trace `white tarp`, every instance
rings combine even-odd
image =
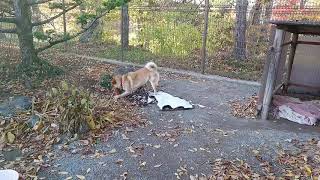
[[[178,97],[173,96],[167,93],[160,91],[155,94],[154,93],[150,93],[150,98],[154,98],[157,102],[158,107],[162,110],[169,109],[176,109],[178,108],[189,109],[193,108],[193,105],[189,102],[185,100]],[[149,99],[148,101],[149,103],[152,102],[152,99]]]

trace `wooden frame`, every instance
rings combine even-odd
[[[281,56],[284,39],[285,35],[285,31],[280,29],[276,29],[275,37],[271,51],[271,58],[270,64],[268,70],[265,88],[264,92],[264,96],[262,106],[262,112],[261,116],[263,120],[266,120],[268,116],[269,108],[272,99],[273,91],[276,79],[276,75],[279,63]]]
[[[292,22],[270,22],[276,25],[275,35],[274,37],[273,44],[268,55],[264,69],[262,77],[262,81],[258,96],[259,96],[257,109],[261,112],[261,117],[264,121],[268,118],[268,114],[273,94],[277,93],[280,88],[283,87],[283,92],[287,92],[289,85],[313,89],[320,89],[320,87],[313,87],[300,84],[295,84],[290,81],[293,63],[296,51],[297,45],[299,44],[316,45],[320,45],[320,42],[304,41],[299,41],[299,34],[320,35],[320,24],[307,24]],[[287,65],[286,74],[285,78],[283,82],[279,82],[279,77],[284,74],[283,69],[283,59],[285,59],[287,51],[287,45],[290,45],[289,53],[289,57],[287,59]],[[286,41],[286,33],[291,33],[291,41]]]

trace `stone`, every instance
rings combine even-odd
[[[32,105],[32,100],[30,97],[24,96],[18,96],[11,98],[7,101],[6,101],[1,104],[0,105],[0,115],[6,117],[11,117],[17,113],[15,112],[22,111],[23,111],[31,109]]]

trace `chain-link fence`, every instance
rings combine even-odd
[[[267,53],[270,39],[270,20],[283,21],[299,21],[315,23],[320,23],[320,2],[316,0],[275,0],[271,1],[253,0],[238,0],[234,1],[224,0],[203,0],[143,1],[131,1],[128,6],[111,11],[99,23],[95,31],[93,41],[101,41],[103,45],[92,42],[91,49],[86,49],[79,53],[88,53],[92,51],[90,55],[113,59],[138,63],[144,63],[148,61],[154,61],[161,66],[198,71],[206,70],[205,72],[214,74],[218,71],[226,71],[230,73],[247,73],[248,79],[253,75],[246,71],[260,73]],[[17,36],[12,34],[0,34],[0,47],[17,47]],[[68,32],[76,29],[75,17],[71,18],[73,14],[68,14],[66,23]],[[41,13],[46,7],[41,7],[36,11],[40,13],[33,13],[35,19],[48,19],[46,13]],[[59,18],[50,25],[56,30],[62,30],[63,19]],[[0,28],[9,25],[2,23]],[[83,38],[79,39],[84,42],[89,42]]]
[[[252,2],[239,2],[238,8],[235,3],[231,2],[227,4],[223,2],[219,3],[214,3],[210,2],[208,6],[208,17],[206,22],[206,7],[205,0],[201,1],[169,1],[158,4],[146,5],[129,5],[128,15],[129,17],[129,47],[121,46],[121,30],[127,27],[121,26],[121,10],[108,17],[106,21],[109,21],[108,29],[103,29],[104,39],[107,42],[119,45],[104,52],[104,56],[109,58],[140,63],[144,63],[148,61],[154,61],[163,66],[201,71],[201,64],[203,59],[205,59],[205,71],[214,74],[214,70],[226,67],[218,67],[221,61],[228,61],[233,62],[236,60],[253,61],[257,61],[261,62],[265,56],[269,39],[269,28],[268,21],[270,20],[272,3]],[[205,34],[206,36],[206,44],[204,45],[203,40]],[[208,53],[205,57],[203,52]]]

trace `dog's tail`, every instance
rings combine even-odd
[[[156,64],[152,62],[150,62],[146,64],[145,67],[146,68],[150,71],[157,71],[157,67],[158,68]]]

